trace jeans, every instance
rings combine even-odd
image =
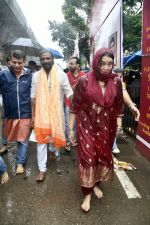
[[[65,133],[66,143],[69,143],[68,131],[69,125],[69,107],[68,106],[64,106],[65,118]]]
[[[118,148],[116,141],[116,139],[115,137],[114,143],[112,149],[112,150],[116,148]]]
[[[17,164],[23,164],[21,165],[25,164],[26,160],[28,147],[29,141],[26,141],[22,142],[17,142],[17,162],[16,160]]]
[[[4,133],[5,119],[4,111],[4,107],[2,105],[2,143],[3,145],[7,145],[7,139]]]
[[[1,156],[0,157],[0,175],[2,175],[6,170],[6,165],[3,160]]]
[[[7,143],[7,139],[4,133],[5,119],[6,118],[2,117],[2,143],[3,145],[7,145],[8,141]]]

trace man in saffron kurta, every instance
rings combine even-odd
[[[68,97],[72,97],[72,90],[69,83],[67,76],[58,66],[54,65],[54,61],[52,53],[47,51],[43,51],[40,55],[40,59],[42,67],[40,71],[39,71],[33,75],[32,84],[31,94],[32,106],[32,112],[34,124],[34,129],[36,137],[38,143],[37,148],[37,158],[38,162],[39,172],[36,179],[38,182],[44,180],[46,170],[47,156],[47,144],[51,143],[50,144],[50,150],[58,155],[60,147],[64,147],[66,144],[64,132],[64,117],[63,104],[64,94]]]

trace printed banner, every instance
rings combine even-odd
[[[122,7],[122,1],[115,0],[111,1],[94,0],[94,4],[92,10],[91,20],[90,27],[90,31],[91,39],[90,37],[91,45],[91,55],[90,60],[92,63],[93,56],[97,50],[103,47],[107,47],[111,48],[114,53],[115,59],[115,66],[118,67],[122,67],[122,59],[121,61],[122,55],[122,13],[121,15]]]
[[[150,13],[150,1],[148,0],[144,0],[143,5],[143,22],[142,41],[142,75],[141,80],[140,107],[140,120],[138,125],[137,136],[138,142],[140,142],[140,150],[145,152],[144,153],[144,154],[149,155],[148,157],[150,157]]]

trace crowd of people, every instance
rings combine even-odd
[[[137,122],[139,118],[139,111],[131,99],[123,86],[122,82],[117,73],[113,72],[114,62],[114,55],[110,48],[102,48],[96,52],[93,62],[91,72],[85,73],[80,71],[80,61],[76,56],[69,59],[69,69],[66,73],[59,68],[54,62],[54,58],[52,53],[48,51],[42,51],[40,54],[41,67],[36,70],[36,66],[33,62],[28,65],[31,69],[25,68],[25,56],[22,51],[16,50],[11,52],[8,69],[0,71],[0,91],[2,95],[4,112],[3,119],[4,123],[3,134],[6,140],[5,147],[0,153],[4,153],[7,149],[7,142],[17,141],[16,170],[16,174],[22,174],[25,170],[25,163],[27,159],[27,154],[30,134],[32,127],[37,144],[37,156],[38,172],[36,178],[36,182],[42,182],[45,178],[47,167],[47,149],[56,158],[60,153],[60,148],[64,147],[68,153],[71,145],[76,146],[77,150],[78,169],[80,185],[84,198],[81,208],[86,212],[90,210],[91,192],[93,191],[99,200],[104,196],[99,186],[101,182],[113,179],[113,168],[112,149],[117,134],[122,128],[121,122],[124,111],[124,102],[134,115]],[[8,182],[9,177],[4,159],[0,155],[0,167],[1,181],[3,184]]]

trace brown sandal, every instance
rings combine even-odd
[[[37,176],[36,179],[37,182],[43,182],[45,177],[45,172],[42,172],[40,171]]]

